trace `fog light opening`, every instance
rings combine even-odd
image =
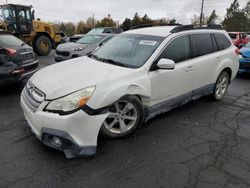
[[[55,145],[57,147],[62,147],[62,143],[61,139],[55,136],[53,136],[51,141],[53,145]]]

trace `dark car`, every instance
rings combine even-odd
[[[69,42],[75,42],[80,39],[84,37],[86,35],[82,34],[79,34],[69,37]]]
[[[245,72],[250,73],[250,42],[248,43],[244,46],[241,48],[240,53],[241,56],[240,61],[239,73],[243,73]]]
[[[73,43],[74,42],[72,42],[61,44],[56,48],[55,61],[59,62],[62,61],[87,55],[91,53],[97,48],[101,46],[115,36],[117,36],[113,34],[101,34],[97,35],[86,35],[82,38]]]
[[[124,31],[120,28],[108,27],[98,27],[100,28],[95,28],[88,32],[87,35],[95,35],[106,34],[104,33],[109,34],[119,34],[123,32]]]
[[[28,45],[8,32],[2,31],[0,31],[0,85],[5,84],[13,82],[20,82],[24,80],[27,80],[31,75],[37,71],[38,65],[38,61],[36,58],[32,48]]]

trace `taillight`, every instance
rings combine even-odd
[[[19,69],[12,71],[12,74],[17,74],[25,72],[25,70],[26,69],[23,68]]]
[[[235,52],[238,56],[240,54],[240,50],[237,48],[236,47]]]
[[[8,48],[6,49],[8,53],[8,55],[12,55],[16,53],[16,50],[14,49]]]

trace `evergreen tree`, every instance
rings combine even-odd
[[[127,18],[126,18],[122,24],[121,28],[125,31],[130,29],[132,27],[132,23],[131,19]]]
[[[146,14],[142,17],[141,21],[141,24],[151,24],[152,22],[150,18],[149,18],[147,14]]]
[[[214,9],[211,14],[207,19],[206,23],[207,25],[210,24],[215,24],[218,18],[218,15],[216,14],[216,10]]]
[[[142,20],[138,13],[135,13],[135,14],[132,20],[132,24],[133,28],[135,26],[141,25],[142,24]]]
[[[169,20],[169,24],[172,25],[177,24],[176,20],[177,21],[175,18],[171,18],[173,19]]]
[[[97,21],[96,27],[116,27],[116,22],[112,19],[110,15],[108,15],[109,16],[104,18],[100,21]]]
[[[245,12],[244,9],[242,11],[240,8],[238,0],[234,0],[233,2],[227,10],[227,13],[224,20],[222,24],[223,24],[224,28],[228,31],[247,31],[248,20]]]

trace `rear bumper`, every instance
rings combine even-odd
[[[247,59],[244,58],[240,59],[239,73],[244,73],[245,72],[250,73],[250,59]]]
[[[11,69],[6,69],[6,71],[5,72],[1,71],[0,77],[3,83],[8,84],[8,83],[24,81],[29,79],[37,70],[38,72],[38,62],[37,60],[22,66],[18,66],[15,64],[11,62],[8,63],[9,66],[11,64],[16,65]]]

